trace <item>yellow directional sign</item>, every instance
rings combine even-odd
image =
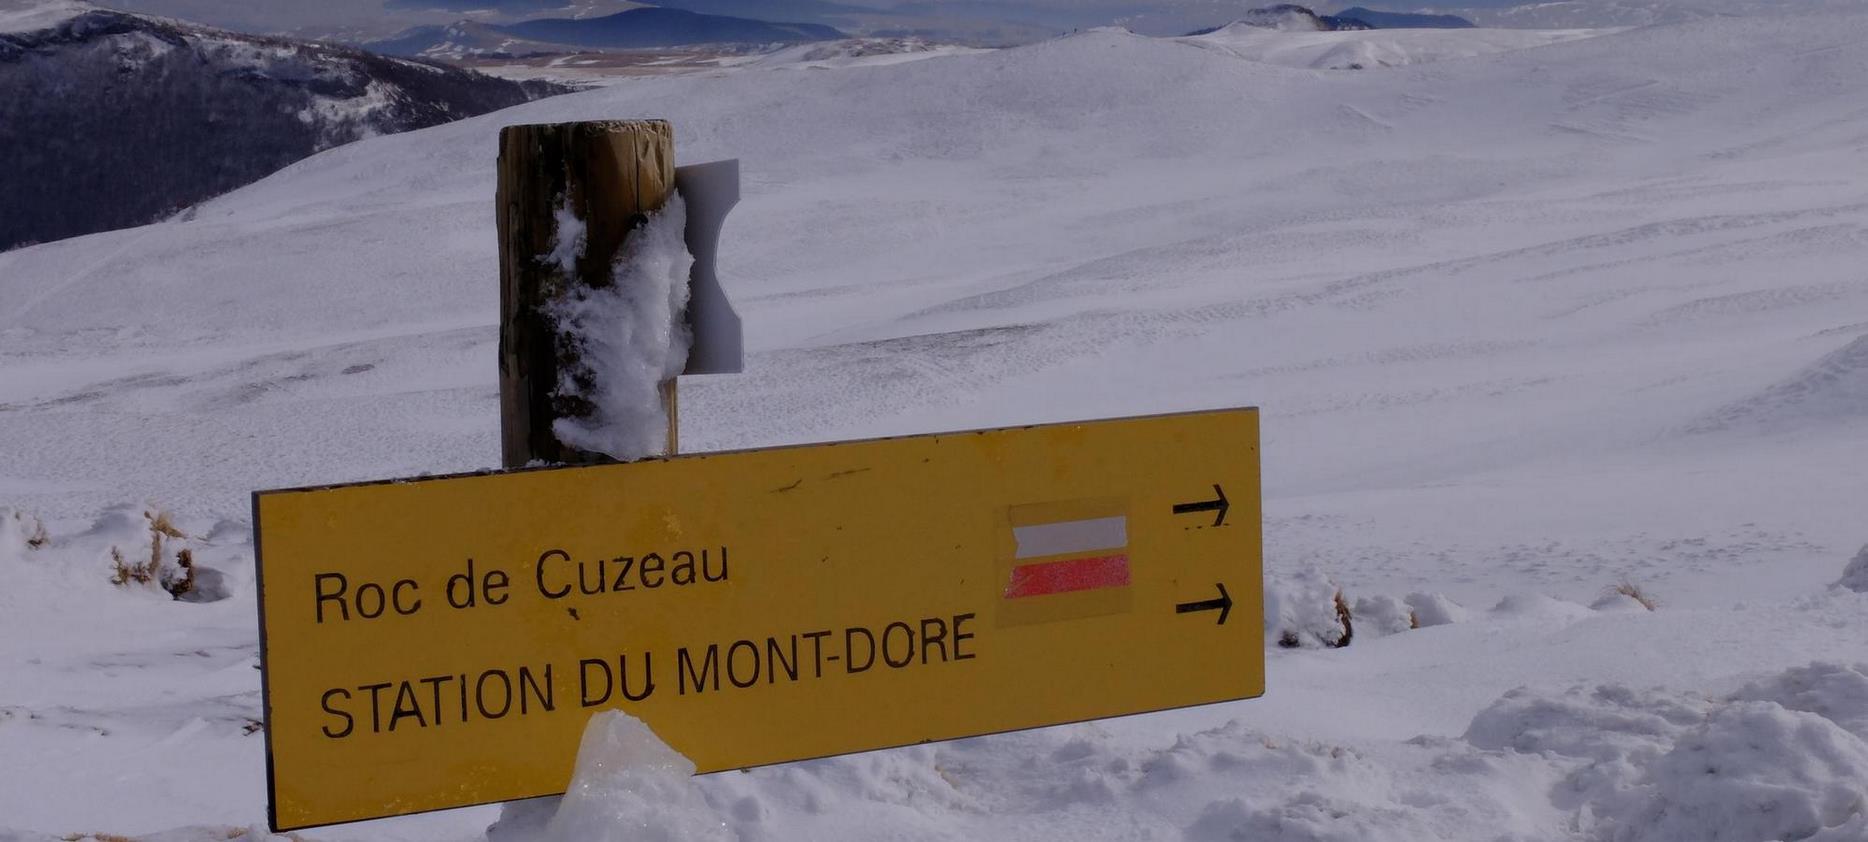
[[[595,710],[622,707],[708,772],[1243,698],[1263,694],[1260,497],[1257,412],[1244,409],[689,456],[617,465],[530,470],[255,494],[272,823],[279,830],[558,793],[568,784],[583,724]]]

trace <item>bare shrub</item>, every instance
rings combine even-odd
[[[1350,607],[1342,592],[1339,588],[1335,593],[1334,601],[1336,613],[1341,623],[1343,632],[1340,638],[1332,646],[1336,648],[1347,647],[1351,642],[1353,635],[1353,619]]]
[[[0,509],[0,518],[7,518],[13,522],[11,526],[0,526],[0,532],[11,532],[17,534],[27,549],[34,550],[42,549],[50,543],[50,536],[43,522],[36,516],[17,510]]]
[[[143,585],[157,585],[177,600],[196,588],[197,574],[191,549],[184,546],[173,553],[174,565],[171,569],[166,543],[188,540],[188,536],[175,526],[169,513],[157,510],[143,512],[149,531],[149,547],[146,555],[140,555],[136,561],[129,561],[119,547],[111,546],[111,582],[116,586]]]

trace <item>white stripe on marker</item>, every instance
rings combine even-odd
[[[1016,558],[1020,559],[1074,553],[1082,553],[1126,547],[1126,515],[1013,527],[1017,547]]]

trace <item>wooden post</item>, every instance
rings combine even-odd
[[[670,124],[659,119],[508,126],[501,130],[496,201],[500,241],[501,291],[500,375],[503,464],[510,468],[537,462],[581,464],[611,461],[607,455],[578,450],[560,442],[551,430],[554,419],[588,417],[593,407],[584,397],[554,395],[562,370],[577,363],[577,349],[560,337],[543,307],[574,286],[610,287],[614,259],[628,236],[670,197],[674,182],[673,132]],[[543,257],[553,253],[560,209],[566,207],[585,225],[586,244],[571,273]],[[675,390],[672,378],[660,390],[668,416],[667,451],[672,454],[677,444]]]

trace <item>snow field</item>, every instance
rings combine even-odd
[[[650,79],[331,150],[173,222],[0,253],[0,505],[44,519],[50,545],[0,544],[0,676],[0,824],[31,840],[77,832],[246,827],[263,819],[262,749],[245,728],[258,713],[247,496],[252,489],[481,468],[497,463],[492,173],[497,126],[518,121],[668,116],[683,162],[742,157],[749,182],[723,239],[721,275],[748,325],[748,373],[682,383],[684,445],[715,449],[1241,404],[1263,406],[1269,619],[1329,634],[1338,590],[1359,621],[1350,647],[1271,648],[1265,699],[702,778],[689,816],[723,822],[737,838],[1451,840],[1863,840],[1861,712],[1868,602],[1845,563],[1868,538],[1864,523],[1868,314],[1868,109],[1868,15],[1809,18],[1709,20],[1357,74],[1276,66],[1172,40],[1097,31],[1026,48],[877,67]],[[168,508],[227,582],[228,599],[196,605],[111,585],[96,524],[122,513],[128,542],[145,503]],[[500,811],[484,808],[305,833],[309,839],[481,839]],[[1625,581],[1659,601],[1655,611],[1602,597]]]

